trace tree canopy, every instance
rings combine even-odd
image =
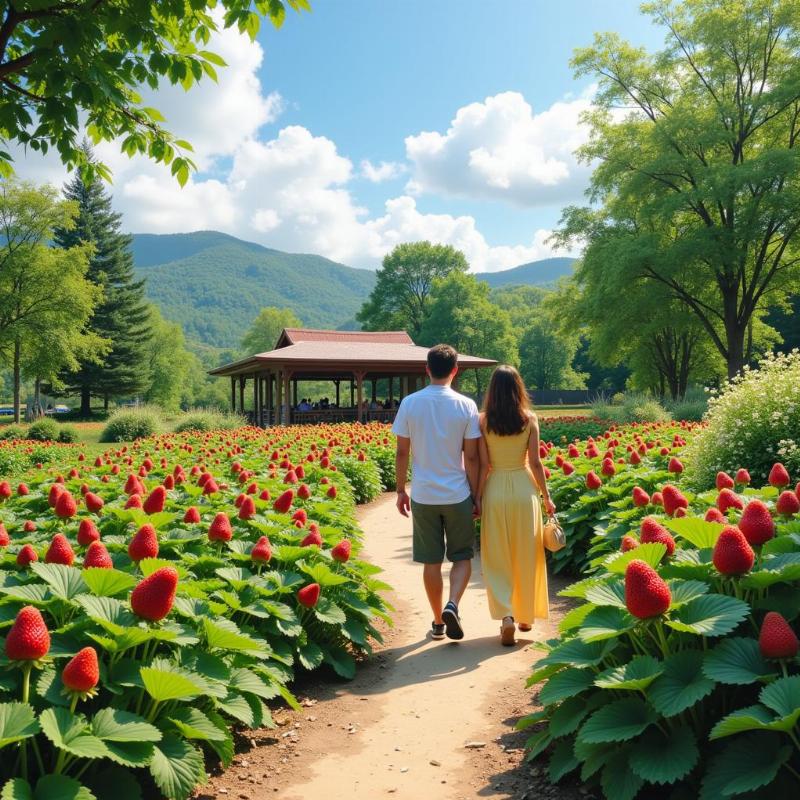
[[[381,268],[377,272],[377,281],[369,297],[356,316],[366,330],[406,330],[416,342],[427,318],[431,294],[435,281],[445,278],[453,272],[466,273],[469,267],[464,254],[451,246],[422,241],[400,244],[384,257]]]
[[[184,184],[192,167],[190,143],[178,140],[164,127],[161,112],[144,104],[140,91],[144,86],[155,90],[164,79],[187,90],[204,77],[216,79],[215,68],[226,66],[221,57],[206,49],[212,33],[221,25],[235,28],[255,39],[263,15],[279,28],[285,17],[287,8],[311,10],[307,0],[147,0],[17,0],[5,4],[0,21],[0,142],[15,142],[43,153],[54,147],[67,167],[82,167],[86,178],[99,174],[108,179],[109,173],[105,165],[88,159],[80,146],[83,125],[94,142],[119,140],[122,151],[129,155],[144,154],[156,161],[171,164],[172,173]],[[11,155],[0,150],[0,176],[11,174]]]
[[[272,350],[275,346],[282,330],[288,327],[302,327],[303,323],[290,308],[265,307],[261,310],[242,339],[241,344],[241,350],[243,355],[247,356]]]
[[[800,187],[800,44],[800,6],[793,0],[732,0],[722,3],[705,0],[658,0],[643,7],[667,32],[667,48],[652,54],[626,43],[614,34],[598,34],[592,46],[578,51],[573,61],[577,75],[597,78],[600,88],[596,108],[588,117],[592,138],[581,150],[582,158],[598,163],[591,180],[591,196],[597,205],[589,209],[566,209],[560,240],[585,239],[587,258],[600,246],[606,255],[602,270],[583,270],[579,279],[588,291],[615,291],[620,304],[635,283],[662,290],[689,310],[726,362],[728,375],[735,375],[753,355],[752,326],[768,305],[786,296],[800,276],[798,244]]]

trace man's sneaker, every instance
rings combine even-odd
[[[444,623],[437,623],[433,622],[431,626],[431,638],[434,640],[441,640],[445,638],[445,627]]]
[[[464,638],[464,633],[458,613],[458,607],[450,600],[445,606],[442,613],[442,617],[446,630],[447,637],[453,640],[460,640]]]

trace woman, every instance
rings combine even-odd
[[[530,631],[535,618],[548,618],[548,594],[540,498],[548,514],[555,514],[555,507],[549,495],[544,469],[540,459],[538,421],[530,406],[527,391],[517,370],[509,366],[500,366],[493,373],[486,395],[480,421],[483,436],[480,442],[481,462],[480,488],[481,506],[481,554],[482,568],[492,618],[501,620],[501,643],[507,646],[515,645],[515,620],[521,631]]]

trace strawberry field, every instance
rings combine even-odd
[[[87,458],[75,447],[56,447],[40,457],[28,442],[6,444],[5,452],[13,454],[0,483],[0,630],[5,638],[0,651],[0,782],[3,799],[186,797],[204,780],[206,765],[216,760],[228,765],[233,755],[233,727],[271,725],[269,701],[296,703],[287,685],[298,671],[326,667],[346,678],[353,676],[356,662],[380,636],[373,623],[388,616],[378,569],[359,559],[359,534],[354,515],[355,502],[368,500],[393,480],[393,445],[384,426],[341,425],[158,436]]]
[[[528,685],[537,685],[541,710],[522,720],[519,727],[530,730],[529,758],[544,760],[550,780],[556,783],[569,776],[595,787],[609,800],[674,797],[714,800],[725,797],[795,797],[800,790],[800,666],[796,623],[800,614],[800,485],[782,464],[774,464],[764,485],[755,485],[744,463],[731,473],[719,472],[712,486],[690,492],[697,475],[684,480],[683,448],[696,432],[690,424],[633,426],[564,447],[542,446],[554,499],[561,510],[569,546],[553,556],[554,567],[582,578],[562,592],[577,603],[560,623],[560,637],[545,644],[546,655],[536,664]]]

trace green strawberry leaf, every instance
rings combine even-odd
[[[629,740],[639,735],[653,723],[657,720],[657,716],[649,706],[641,699],[637,697],[630,697],[621,699],[610,703],[597,710],[587,719],[578,732],[578,740],[589,743],[599,743]]]
[[[207,741],[221,741],[225,740],[225,734],[202,712],[195,708],[184,706],[171,711],[167,717],[175,726],[180,734],[186,738]]]
[[[186,800],[192,793],[196,784],[200,782],[204,775],[204,764],[201,752],[187,742],[169,734],[155,748],[150,766],[150,771],[159,789],[171,800]]]
[[[666,624],[676,630],[711,637],[722,636],[734,630],[737,626],[747,615],[750,609],[747,603],[732,597],[718,594],[711,594],[698,597],[676,610],[671,619],[667,620]]]
[[[631,770],[645,781],[658,784],[669,784],[681,780],[693,769],[699,758],[699,752],[694,732],[690,729],[684,726],[672,730],[666,735],[659,730],[651,728],[634,744],[631,750],[629,760]]]
[[[641,560],[655,569],[658,567],[666,551],[666,545],[655,542],[640,544],[640,545],[632,550],[613,554],[606,559],[603,565],[605,569],[609,572],[617,574],[624,574],[629,563],[634,560]],[[596,602],[590,598],[587,593],[587,599]]]
[[[63,600],[70,601],[78,595],[88,592],[88,588],[84,581],[80,570],[74,567],[58,564],[52,564],[39,561],[30,563],[29,568],[48,584],[51,593]]]
[[[662,522],[673,533],[687,541],[699,550],[706,548],[713,548],[720,534],[725,527],[722,523],[708,522],[698,517],[692,517],[688,517],[667,519]]]
[[[551,705],[583,692],[593,684],[594,673],[587,669],[568,668],[559,672],[548,680],[539,692],[539,700],[544,705]]]
[[[37,783],[34,793],[34,800],[96,800],[95,795],[87,788],[74,779],[61,775],[48,775],[41,778]]]
[[[666,717],[671,717],[680,713],[711,693],[716,685],[714,681],[704,675],[702,669],[703,653],[698,650],[684,650],[670,655],[663,663],[664,673],[648,688],[648,699],[657,712]]]
[[[33,789],[27,781],[21,778],[15,778],[6,782],[0,792],[0,800],[34,800]]]
[[[40,716],[40,723],[44,734],[53,744],[57,749],[64,750],[73,755],[84,758],[103,758],[107,752],[103,742],[93,734],[87,720],[82,716],[78,716],[65,707],[52,707],[42,712]]]
[[[0,703],[0,748],[12,743],[26,739],[40,732],[40,726],[35,717],[34,709],[28,704],[18,702]]]
[[[549,762],[548,771],[548,777],[552,783],[556,783],[564,776],[578,767],[580,763],[574,754],[571,740],[561,740],[555,745]]]
[[[608,669],[603,672],[595,679],[594,684],[600,688],[620,690],[644,690],[658,677],[664,672],[663,667],[658,660],[650,656],[637,656],[623,666]]]
[[[721,683],[746,685],[757,681],[769,679],[776,673],[762,656],[758,643],[754,638],[732,637],[723,640],[713,649],[705,653],[703,664],[703,671],[706,676]]]
[[[635,626],[636,622],[631,615],[619,608],[607,606],[598,608],[587,615],[579,631],[579,636],[581,640],[588,643],[615,638],[630,630]]]
[[[119,709],[106,708],[97,712],[91,721],[92,730],[95,736],[106,741],[125,742],[159,742],[163,736],[160,731],[141,717]]]
[[[204,693],[204,687],[201,681],[194,681],[192,675],[178,668],[166,668],[162,669],[150,667],[141,667],[140,672],[141,678],[148,693],[153,699],[159,702],[170,700],[185,700],[194,698]]]
[[[127,591],[137,584],[135,577],[125,572],[115,569],[92,567],[82,571],[82,578],[91,593],[96,596],[111,597]]]

